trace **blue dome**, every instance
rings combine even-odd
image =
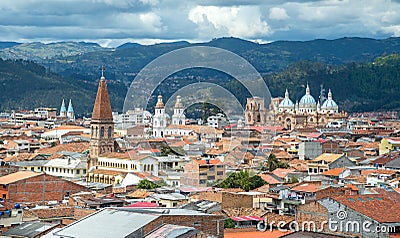
[[[293,107],[294,105],[294,103],[289,98],[285,98],[280,102],[279,107],[284,108]]]
[[[337,108],[338,106],[334,100],[330,99],[326,100],[323,104],[321,108]]]
[[[310,94],[310,89],[308,83],[306,89],[306,94],[302,97],[299,103],[301,105],[309,105],[314,104],[315,106],[316,102],[315,100]]]
[[[330,89],[329,90],[328,95],[328,99],[324,102],[321,108],[325,109],[336,108],[334,109],[338,108],[338,105],[336,103],[332,98],[332,93]]]
[[[314,98],[309,94],[307,94],[303,96],[300,101],[299,104],[316,104],[316,102]]]

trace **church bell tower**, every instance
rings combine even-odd
[[[112,112],[106,82],[104,75],[104,67],[102,67],[102,72],[94,105],[92,115],[90,126],[90,152],[88,164],[88,170],[92,167],[97,165],[97,160],[98,156],[105,153],[114,152],[114,138],[113,140],[114,126]]]

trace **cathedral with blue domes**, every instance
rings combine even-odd
[[[274,125],[281,126],[289,130],[300,128],[324,127],[328,122],[333,121],[346,119],[348,116],[345,111],[340,112],[337,104],[333,99],[331,90],[329,88],[327,99],[325,99],[324,95],[321,95],[319,100],[317,100],[311,95],[309,85],[307,84],[304,96],[301,97],[300,101],[293,102],[290,98],[288,89],[285,90],[284,98],[273,98],[268,110],[264,106],[264,99],[256,97],[247,99],[245,114],[246,122],[247,125],[255,125],[259,126],[268,125]]]

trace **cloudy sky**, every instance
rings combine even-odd
[[[116,46],[125,42],[136,42],[147,44],[180,40],[187,40],[191,42],[208,41],[213,38],[225,36],[233,36],[260,42],[269,42],[277,40],[311,40],[316,38],[333,39],[348,36],[383,38],[400,35],[400,1],[390,0],[327,0],[323,1],[301,0],[283,1],[271,0],[162,0],[0,0],[0,41],[11,41],[26,42],[37,41],[48,42],[70,40],[97,42],[104,46]]]

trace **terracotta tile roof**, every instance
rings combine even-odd
[[[268,174],[258,174],[258,176],[259,176],[265,181],[269,184],[281,184],[284,182],[282,181],[281,181],[276,178],[270,174],[266,173]]]
[[[130,157],[129,153],[125,152],[124,153],[116,152],[110,152],[108,153],[104,153],[99,156],[99,157],[108,158],[127,159],[130,159]]]
[[[137,198],[146,198],[152,194],[154,193],[152,192],[150,192],[144,189],[139,189],[135,191],[126,195],[126,197]]]
[[[312,161],[312,162],[321,161],[325,161],[329,163],[333,162],[343,156],[345,154],[334,154],[328,153],[324,153],[320,155],[313,160]]]
[[[200,165],[212,164],[213,165],[221,164],[221,161],[218,159],[208,159],[209,163],[208,161],[208,164],[206,159],[203,159],[199,160],[193,160]]]
[[[269,193],[270,185],[268,184],[266,184],[262,186],[252,190],[250,191],[255,191],[260,192]]]
[[[348,176],[347,175],[346,180],[350,180],[358,183],[364,184],[366,183],[366,179],[367,179],[365,175],[356,176],[350,175],[352,176]]]
[[[276,158],[281,159],[290,159],[294,157],[291,153],[290,155],[287,151],[279,151],[277,152],[273,152],[273,154],[274,154]]]
[[[81,130],[83,131],[87,129],[87,128],[81,126],[67,125],[61,125],[63,126],[56,127],[53,129],[49,131],[64,130]]]
[[[107,85],[104,77],[103,76],[100,80],[97,93],[96,98],[93,109],[92,116],[92,120],[113,120],[112,113],[109,96],[108,94]]]
[[[262,217],[268,212],[259,209],[249,208],[245,208],[239,207],[241,208],[227,208],[223,209],[223,213],[224,213],[229,217],[248,216],[255,216]]]
[[[65,151],[72,152],[83,152],[89,149],[89,142],[73,142],[75,143],[60,144],[52,147],[39,149],[36,153],[39,154],[53,154],[57,152]]]
[[[52,155],[46,159],[51,160],[59,158],[62,158],[66,155],[62,154],[54,154]]]
[[[396,174],[397,171],[393,170],[377,169],[379,170],[361,170],[361,175],[368,175],[373,173],[374,174],[381,174],[392,175]]]
[[[371,163],[374,164],[384,165],[391,161],[395,159],[397,157],[386,155],[384,155],[372,161]]]
[[[142,179],[146,179],[154,182],[157,181],[161,181],[162,179],[151,174],[152,173],[144,172],[133,172],[133,174],[134,174],[140,178]]]
[[[346,184],[345,187],[348,188],[349,188],[353,191],[357,191],[360,189],[358,187],[353,184]]]
[[[130,160],[141,160],[148,157],[152,157],[150,155],[144,154],[138,154],[134,151],[131,151],[127,152],[119,153],[121,152],[115,152],[105,153],[98,157],[109,158],[125,159]]]
[[[11,162],[24,161],[28,161],[33,159],[36,155],[31,153],[19,153],[19,154],[7,157],[6,157],[2,160],[5,162]]]
[[[367,195],[350,195],[335,197],[331,197],[335,200],[342,204],[381,223],[393,223],[391,222],[400,223],[400,213],[392,211],[400,211],[400,203],[387,197],[380,194],[369,194]]]
[[[290,161],[289,160],[288,164],[290,167],[298,171],[308,171],[308,167],[307,162],[306,160],[294,159]]]
[[[301,184],[291,188],[292,191],[306,192],[313,193],[318,191],[319,189],[320,191],[320,186],[319,184],[311,183],[305,183]]]
[[[346,170],[346,168],[333,168],[335,169],[331,169],[322,173],[323,175],[334,176],[339,176],[342,172]]]
[[[272,173],[277,176],[281,178],[285,178],[287,175],[288,174],[296,171],[293,169],[288,169],[278,168],[274,170],[273,169]]]
[[[39,173],[30,171],[19,171],[14,173],[0,177],[0,184],[4,184],[4,185],[13,183],[17,181],[33,177],[37,176],[42,174],[43,173]]]

